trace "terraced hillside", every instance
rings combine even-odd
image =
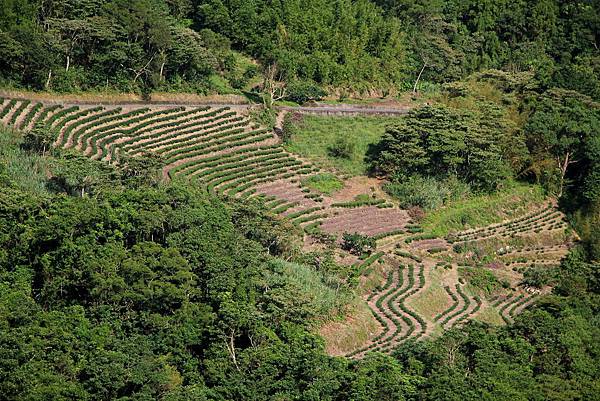
[[[92,159],[116,162],[125,155],[138,156],[151,152],[160,155],[164,162],[164,175],[186,177],[203,185],[210,191],[221,195],[238,197],[261,196],[274,212],[288,218],[300,227],[314,228],[320,225],[328,232],[356,231],[366,234],[382,234],[402,228],[409,218],[404,212],[375,205],[338,205],[299,185],[299,178],[316,173],[320,170],[285,151],[273,133],[253,124],[246,115],[225,107],[139,107],[52,105],[14,99],[2,99],[0,106],[1,123],[22,130],[30,130],[37,126],[45,126],[56,134],[55,147],[77,149]]]
[[[564,215],[556,210],[553,204],[545,204],[517,218],[490,226],[453,233],[444,238],[431,238],[427,235],[416,233],[421,230],[417,225],[408,224],[404,233],[398,233],[379,240],[377,249],[385,262],[374,268],[361,268],[360,273],[363,284],[372,281],[371,276],[379,271],[383,278],[377,286],[364,292],[363,298],[380,328],[369,334],[365,343],[349,347],[333,347],[330,351],[335,354],[359,357],[372,350],[391,352],[397,344],[407,340],[418,340],[473,320],[479,320],[491,323],[511,323],[514,317],[535,303],[539,296],[549,291],[550,287],[534,288],[524,280],[528,269],[548,269],[558,265],[576,238],[568,227]],[[491,292],[482,291],[469,282],[469,276],[483,269],[506,283],[505,289],[500,287]],[[476,255],[484,253],[488,256],[478,260]],[[343,333],[345,328],[338,324],[338,330]]]
[[[358,359],[370,351],[391,352],[402,342],[419,340],[475,319],[493,322],[508,322],[532,304],[548,288],[534,289],[523,280],[529,270],[555,267],[565,255],[573,239],[563,215],[549,203],[509,221],[449,234],[444,239],[422,234],[422,228],[413,222],[407,211],[398,208],[389,200],[372,193],[364,197],[342,199],[316,192],[304,184],[306,178],[319,173],[320,169],[283,149],[275,134],[254,124],[246,114],[223,107],[148,107],[86,106],[47,104],[14,99],[0,99],[0,120],[2,124],[26,131],[43,126],[55,134],[54,147],[77,150],[93,159],[117,164],[124,156],[141,156],[153,152],[163,160],[165,177],[183,177],[220,196],[261,199],[267,208],[304,231],[308,239],[326,235],[338,240],[345,233],[359,233],[377,239],[377,251],[362,261],[346,254],[352,277],[364,288],[363,301],[376,321],[377,331],[368,334],[366,341],[333,352]],[[492,294],[480,291],[467,280],[472,269],[485,268],[508,285]],[[378,281],[371,289],[361,285],[372,280]],[[490,255],[486,260],[473,257],[480,254]]]

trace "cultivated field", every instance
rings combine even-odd
[[[399,208],[370,183],[349,192],[319,192],[307,184],[307,179],[322,176],[321,168],[284,148],[275,134],[256,125],[243,113],[224,107],[134,107],[57,105],[14,99],[0,99],[0,120],[2,124],[26,131],[42,126],[55,133],[54,147],[75,149],[95,160],[116,163],[124,156],[143,156],[148,153],[158,154],[163,161],[165,177],[183,177],[217,195],[227,197],[261,199],[268,210],[304,230],[307,246],[314,246],[325,234],[338,241],[343,233],[358,233],[376,238],[377,251],[361,261],[339,251],[340,261],[348,265],[351,275],[364,290],[363,301],[377,323],[367,326],[364,343],[330,347],[330,353],[359,358],[371,351],[392,352],[397,345],[408,340],[416,341],[472,320],[494,321],[494,314],[508,323],[549,288],[534,288],[522,283],[528,269],[542,269],[557,266],[574,239],[564,217],[551,202],[527,208],[521,215],[501,223],[452,232],[442,238],[422,233],[423,229],[410,218],[408,212]],[[507,284],[486,292],[471,284],[469,277],[482,267]],[[362,323],[349,315],[347,326]],[[366,284],[375,277],[383,278],[370,287]],[[489,258],[474,258],[484,252]],[[360,167],[347,168],[354,174]]]

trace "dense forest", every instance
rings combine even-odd
[[[598,52],[600,25],[600,4],[595,0],[575,1],[541,0],[534,1],[404,0],[399,1],[339,0],[334,1],[194,0],[4,0],[0,15],[0,78],[5,84],[20,87],[61,91],[90,90],[146,91],[159,90],[180,90],[204,93],[246,90],[255,76],[270,66],[276,66],[277,78],[290,84],[299,82],[322,85],[342,95],[348,91],[388,93],[412,88],[418,76],[424,83],[421,87],[460,79],[482,69],[503,69],[515,72],[534,71],[539,82],[547,88],[557,86],[578,91],[595,99],[600,99],[600,62]],[[262,68],[240,55],[245,55],[261,62]]]
[[[163,158],[140,151],[110,163],[85,157],[77,146],[52,146],[59,134],[98,135],[100,147],[109,143],[107,131],[121,148],[137,146],[116,140],[134,120],[143,129],[160,123],[205,129],[197,121],[214,123],[219,151],[256,132],[260,123],[225,109],[121,110],[67,107],[3,99],[0,132],[0,400],[511,400],[595,400],[600,392],[600,13],[600,1],[382,0],[3,0],[0,9],[0,86],[4,89],[67,92],[194,92],[200,94],[251,93],[272,80],[294,101],[328,94],[343,99],[350,95],[391,96],[405,92],[427,97],[427,103],[389,124],[359,159],[372,177],[385,178],[384,191],[416,220],[456,201],[510,192],[517,184],[535,188],[555,201],[579,239],[555,269],[531,270],[527,285],[551,288],[505,326],[473,320],[418,341],[410,339],[388,353],[370,352],[357,359],[328,355],[320,326],[347,317],[357,297],[359,279],[334,257],[335,239],[315,230],[324,246],[306,251],[301,227],[272,213],[281,203],[221,196],[180,174],[165,180]],[[207,157],[205,167],[179,165],[181,171],[205,168],[216,183],[229,177],[217,168],[230,162],[231,178],[253,173],[243,150],[224,161]],[[337,135],[335,143],[324,150],[331,159],[349,161],[357,152],[353,138],[364,136],[361,125],[358,134]],[[150,129],[142,141],[176,154],[182,142],[195,151],[203,144],[175,136],[163,140]],[[341,242],[347,251],[371,258],[375,239],[347,233]],[[310,121],[289,113],[280,134],[289,147]],[[285,161],[280,143],[254,149],[265,164]],[[341,205],[349,210],[357,205],[386,208],[369,196]],[[456,225],[479,227],[468,211],[461,210]],[[56,129],[61,117],[64,125],[79,119],[83,128]],[[341,180],[331,175],[319,185],[342,185]],[[503,285],[490,274],[477,278],[499,287]],[[231,120],[238,131],[218,131]],[[106,155],[96,142],[88,149]],[[34,126],[24,133],[10,126]]]
[[[597,266],[588,263],[582,250],[574,251],[563,263],[554,293],[510,326],[494,327],[475,322],[459,330],[451,330],[436,340],[405,344],[390,356],[375,353],[357,361],[326,356],[322,340],[311,331],[314,325],[344,304],[351,287],[340,279],[340,268],[325,254],[301,254],[291,228],[269,216],[258,203],[225,203],[184,183],[159,184],[152,162],[130,163],[128,168],[115,169],[73,153],[56,151],[46,156],[24,144],[20,135],[3,129],[0,153],[1,284],[0,301],[0,392],[6,400],[131,399],[200,400],[391,400],[568,399],[593,400],[599,389],[598,307],[599,285]],[[68,195],[79,194],[83,186],[87,196]]]

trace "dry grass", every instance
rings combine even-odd
[[[0,91],[0,96],[10,98],[24,98],[36,101],[41,101],[55,103],[97,103],[108,104],[131,103],[145,102],[143,98],[138,94],[133,93],[101,92],[70,93],[68,94],[48,92],[32,92],[21,90],[12,90],[6,89]],[[236,104],[243,105],[248,104],[248,100],[244,97],[239,95],[213,95],[203,96],[192,93],[166,93],[156,92],[151,95],[150,102],[186,104]]]
[[[488,304],[488,305],[482,307],[481,311],[475,316],[474,320],[475,320],[493,325],[503,325],[505,324],[497,309]]]
[[[326,348],[326,352],[330,355],[343,355],[351,351],[360,347],[379,331],[380,327],[370,310],[364,302],[357,300],[353,306],[348,316],[342,321],[329,322],[320,328],[319,333],[325,340]]]
[[[447,309],[452,303],[452,301],[446,292],[443,287],[443,281],[444,277],[448,271],[439,268],[431,271],[428,279],[431,281],[430,286],[420,293],[418,297],[412,298],[407,301],[407,306],[414,310],[427,320],[433,320],[435,316]]]

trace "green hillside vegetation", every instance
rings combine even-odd
[[[305,115],[298,121],[294,122],[293,134],[285,145],[287,150],[307,158],[320,165],[334,168],[342,174],[352,176],[367,174],[369,166],[365,158],[370,146],[379,142],[385,131],[386,126],[398,121],[398,117],[364,116],[351,117],[335,116],[330,117]]]
[[[600,2],[593,0],[447,0],[6,0],[0,8],[0,400],[215,400],[435,401],[440,400],[596,400],[600,392],[600,180]],[[395,117],[381,116],[389,107],[406,113]]]

